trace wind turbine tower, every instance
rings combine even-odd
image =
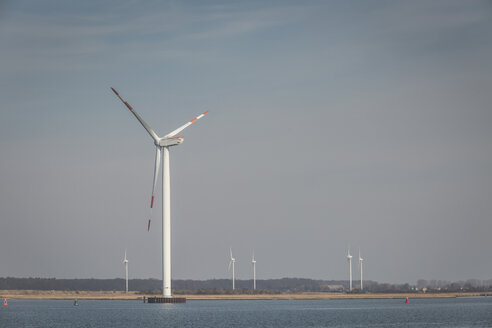
[[[359,258],[360,274],[360,289],[362,292],[363,288],[363,265],[362,267],[363,262],[363,258],[361,256],[360,251],[360,247],[359,250]]]
[[[229,270],[231,269],[231,263],[232,265],[232,287],[233,291],[235,288],[235,261],[236,261],[232,254],[232,248],[230,248],[230,259],[228,271]]]
[[[347,254],[347,258],[349,265],[349,291],[352,291],[352,255],[350,253],[350,249],[349,247]]]
[[[112,90],[136,118],[149,134],[153,140],[156,147],[156,151],[153,186],[150,207],[152,210],[153,206],[161,160],[163,161],[162,172],[162,264],[163,298],[172,298],[171,291],[171,230],[170,222],[171,218],[170,211],[170,176],[169,153],[169,148],[180,145],[184,140],[183,136],[177,134],[208,113],[208,111],[196,117],[175,130],[160,138],[145,121],[140,116],[129,103],[124,100],[114,88]],[[148,219],[147,229],[150,230],[151,219]]]
[[[251,262],[253,266],[253,289],[256,290],[256,261],[254,255],[254,250],[252,256],[252,260]]]
[[[127,258],[126,249],[125,251],[125,256],[123,262],[125,266],[125,278],[126,284],[126,288],[125,290],[127,294],[128,292],[128,262],[129,262]]]

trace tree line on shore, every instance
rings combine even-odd
[[[267,294],[313,292],[348,292],[349,282],[345,280],[318,280],[302,278],[283,278],[279,279],[257,280],[257,290],[252,290],[253,280],[235,280],[236,289],[232,291],[230,279],[188,280],[172,280],[174,294]],[[54,290],[77,291],[117,291],[124,290],[125,280],[120,278],[110,279],[67,279],[45,278],[24,278],[6,277],[0,279],[0,290]],[[492,280],[484,280],[470,279],[466,281],[453,282],[438,280],[429,280],[419,279],[416,285],[380,283],[368,280],[363,282],[363,292],[359,288],[359,281],[353,281],[353,293],[369,292],[374,293],[401,293],[418,291],[423,292],[454,292],[467,291],[471,292],[492,291]],[[161,280],[155,279],[129,279],[129,290],[144,293],[160,293],[162,286]]]

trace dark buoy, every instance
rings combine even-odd
[[[409,300],[407,296],[405,302],[407,305],[409,302]]]
[[[79,300],[75,299],[73,304],[74,306],[78,306],[79,304],[78,305],[78,301]]]
[[[6,306],[8,305],[7,299],[5,297],[3,305]]]

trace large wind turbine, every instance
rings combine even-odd
[[[360,289],[362,292],[363,288],[363,270],[362,266],[363,258],[361,256],[360,251],[360,247],[359,249],[359,258],[360,274]]]
[[[111,88],[118,97],[132,113],[149,134],[152,138],[156,147],[156,151],[153,186],[150,208],[153,209],[154,197],[156,192],[156,188],[161,158],[163,162],[162,173],[162,270],[163,292],[163,297],[168,298],[172,297],[171,292],[171,244],[170,221],[170,178],[169,155],[169,147],[176,146],[183,142],[184,137],[177,134],[190,125],[208,113],[208,111],[200,115],[173,131],[160,138],[152,129],[139,115],[132,107],[129,103],[124,100],[114,88]],[[150,229],[151,220],[149,218],[147,229]]]
[[[230,259],[228,271],[229,270],[231,269],[231,263],[232,265],[232,287],[233,291],[235,288],[235,261],[236,261],[232,254],[232,248],[230,248]]]
[[[349,265],[349,291],[352,291],[352,255],[350,255],[350,248],[348,248],[347,257],[347,258]]]
[[[254,255],[254,250],[252,256],[252,260],[251,262],[253,266],[253,289],[256,290],[256,261]]]
[[[123,262],[125,266],[125,273],[126,289],[125,288],[127,294],[128,292],[128,262],[129,262],[126,255],[126,249],[125,251],[125,256]]]

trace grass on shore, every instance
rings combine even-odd
[[[184,297],[190,300],[272,300],[333,299],[386,299],[391,298],[395,299],[414,298],[450,298],[461,297],[484,296],[492,296],[492,292],[474,292],[452,293],[370,293],[358,294],[336,293],[323,293],[301,293],[279,294],[236,295],[179,295],[179,297]],[[122,291],[61,291],[49,290],[45,291],[39,290],[0,290],[0,298],[15,299],[48,300],[71,300],[75,299],[110,300],[142,300],[144,295],[140,293],[132,291],[126,293]],[[146,297],[161,296],[159,295],[145,295]]]

